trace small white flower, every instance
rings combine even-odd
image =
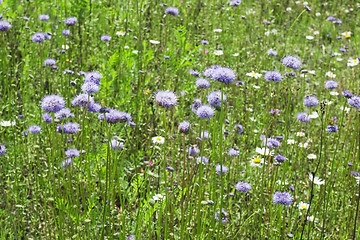
[[[298,132],[297,131],[296,136],[301,137],[305,136],[305,133],[303,132]]]
[[[157,136],[152,138],[153,143],[158,144],[163,144],[165,142],[165,138],[160,136]]]
[[[121,31],[117,31],[116,34],[118,36],[123,36],[127,33],[122,31]]]
[[[310,117],[308,118],[315,119],[319,117],[318,113],[314,111],[315,112],[313,112],[307,116]]]
[[[313,216],[308,216],[307,219],[308,221],[315,222],[315,223],[318,222],[318,218],[316,218],[312,215]]]
[[[295,144],[295,140],[292,139],[288,139],[287,142],[287,144],[291,145]]]
[[[332,101],[326,100],[323,102],[327,105],[330,105],[334,102]]]
[[[222,29],[215,29],[212,31],[218,33],[222,32]]]
[[[254,85],[252,86],[256,89],[259,89],[260,87],[261,86]]]
[[[318,12],[314,15],[319,16],[322,14]]]
[[[17,123],[14,121],[2,121],[1,123],[0,121],[0,125],[3,127],[13,126]]]
[[[315,35],[319,35],[319,31],[314,31],[313,34]]]
[[[289,183],[285,180],[286,181],[277,180],[276,183],[280,185],[288,185]]]
[[[292,9],[293,8],[290,7],[286,8],[286,11],[292,11]]]
[[[310,159],[316,159],[317,156],[314,154],[308,154],[307,158]]]
[[[331,91],[330,94],[330,95],[335,96],[339,95],[339,93],[335,91]]]
[[[253,109],[251,108],[246,108],[247,111],[252,112],[253,112]]]
[[[132,52],[132,53],[137,54],[139,53],[137,52],[139,51],[135,50],[133,51]]]
[[[250,166],[253,167],[260,167],[261,169],[262,165],[263,163],[264,165],[264,159],[256,156],[257,157],[253,157],[250,162]]]
[[[256,122],[256,119],[254,117],[250,117],[249,119],[254,122]]]
[[[248,76],[252,77],[256,79],[260,78],[262,75],[263,74],[256,73],[253,71],[249,73],[246,73],[246,76]]]
[[[344,59],[340,58],[336,58],[337,61],[342,61]]]
[[[325,181],[324,181],[318,177],[316,175],[314,179],[312,174],[310,174],[309,177],[310,181],[314,182],[314,184],[319,185],[324,185],[325,183]]]
[[[306,36],[306,39],[311,40],[315,38],[312,36]]]
[[[153,200],[157,201],[161,201],[165,199],[167,197],[161,194],[157,194],[153,196]]]
[[[223,51],[221,50],[218,50],[214,51],[214,54],[218,56],[221,55],[223,55]]]
[[[329,71],[327,72],[326,72],[325,76],[332,78],[335,78],[336,76],[333,72]]]
[[[69,46],[68,45],[62,45],[62,49],[67,49],[65,50],[69,49]]]
[[[255,133],[259,133],[259,130],[256,129],[252,131]],[[255,120],[255,122],[256,122],[256,121]]]
[[[340,106],[340,110],[343,110],[348,113],[351,109],[347,107]]]
[[[298,205],[299,210],[307,210],[309,208],[309,204],[307,203],[305,203],[301,201]]]
[[[240,53],[235,53],[231,55],[234,56],[235,56],[235,57],[240,55],[238,54]]]
[[[314,75],[315,76],[316,75],[315,70],[309,70],[308,73]]]
[[[307,148],[308,147],[308,143],[306,142],[304,143],[299,143],[298,146],[302,148]]]
[[[271,156],[273,155],[273,151],[269,151],[271,150],[267,148],[261,148],[257,147],[255,151],[259,154],[265,156],[271,155]]]
[[[127,46],[124,46],[124,49],[129,49],[129,46],[125,45]]]
[[[155,44],[160,44],[160,41],[153,40],[149,40],[150,43]]]
[[[252,8],[250,9],[247,11],[246,10],[246,15],[255,14],[256,13]]]
[[[341,33],[341,35],[346,37],[347,36],[351,36],[352,33],[350,32],[345,32]]]
[[[347,66],[353,67],[354,66],[358,65],[359,64],[359,60],[357,58],[353,59],[351,57],[348,61]]]
[[[334,52],[333,55],[336,56],[341,56],[343,54],[336,52]]]

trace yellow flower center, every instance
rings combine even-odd
[[[71,60],[67,59],[65,60],[68,62]]]
[[[357,62],[359,60],[355,59],[354,58],[353,62]]]
[[[262,161],[258,158],[254,158],[253,160],[254,161],[252,162],[257,164],[261,162]]]
[[[145,90],[145,94],[150,94],[150,90]]]
[[[157,141],[161,141],[162,139],[159,137],[156,138]]]
[[[300,206],[303,208],[301,209],[306,209],[308,207],[304,206]]]
[[[352,36],[348,34],[344,37],[349,38]]]

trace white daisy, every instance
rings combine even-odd
[[[223,55],[223,51],[221,50],[218,50],[214,51],[214,54],[218,56],[221,55]]]
[[[212,31],[218,33],[222,32],[222,29],[215,29]]]
[[[318,177],[314,176],[316,177],[313,179],[313,175],[311,173],[309,176],[310,181],[314,182],[314,184],[319,185],[324,185],[325,183],[325,181],[324,181]]]
[[[153,40],[149,40],[150,43],[155,44],[160,44],[160,41]]]
[[[262,158],[257,157],[253,157],[250,162],[250,166],[253,167],[260,167],[261,169],[262,165],[263,163],[264,165],[264,159]]]
[[[267,148],[261,148],[257,147],[255,151],[259,154],[265,156],[271,155],[271,156],[273,155],[273,151],[269,151],[271,150]]]
[[[263,74],[256,73],[253,71],[249,73],[246,73],[246,76],[248,76],[252,77],[256,79],[260,78],[262,75]]]
[[[158,144],[163,144],[165,142],[165,138],[160,136],[157,136],[152,138],[153,143]]]
[[[118,36],[123,36],[127,33],[122,31],[121,31],[117,31],[116,34]]]
[[[326,72],[325,76],[332,78],[335,78],[336,76],[333,72],[329,71],[327,72]]]
[[[2,121],[1,123],[0,121],[0,125],[4,127],[13,126],[16,124],[15,121]]]
[[[153,196],[153,200],[157,201],[161,201],[165,199],[167,197],[161,194],[157,194]]]
[[[291,145],[295,144],[295,140],[292,139],[288,139],[287,142],[287,144]]]
[[[309,208],[309,204],[307,203],[305,203],[301,201],[298,205],[299,210],[307,210]]]
[[[307,158],[310,159],[316,159],[317,156],[314,154],[308,154]]]
[[[311,40],[315,38],[312,36],[306,36],[306,39]]]

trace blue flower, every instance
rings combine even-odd
[[[39,15],[39,20],[44,21],[45,21],[49,20],[49,15]]]
[[[304,123],[309,122],[310,122],[311,118],[309,117],[307,113],[303,112],[297,114],[297,119],[301,122],[306,122]]]
[[[354,106],[352,107],[360,108],[360,97],[358,96],[352,96],[350,99],[349,97],[347,101],[349,105]]]
[[[75,17],[70,17],[65,20],[64,21],[65,24],[69,26],[72,25],[73,25],[77,22],[77,18]]]
[[[43,120],[47,123],[52,123],[52,119],[53,121],[52,117],[52,115],[51,117],[48,113],[44,113],[42,116],[43,116]]]
[[[118,142],[117,140],[113,139],[110,141],[110,146],[115,152],[115,150],[119,150],[123,149],[124,145],[122,142]]]
[[[215,115],[215,111],[211,106],[207,105],[203,105],[199,107],[196,112],[197,116],[201,118],[210,118],[214,116]]]
[[[316,96],[306,96],[303,101],[304,105],[308,107],[313,107],[318,105],[319,103],[319,102]]]
[[[57,112],[65,108],[65,101],[61,96],[57,95],[45,95],[41,103],[41,108],[46,111],[49,112]]]
[[[69,158],[73,158],[78,157],[80,156],[80,152],[76,149],[67,149],[69,150],[65,151],[65,155]]]
[[[342,93],[344,97],[349,98],[353,97],[354,96],[351,92],[347,90],[343,90]]]
[[[217,174],[226,173],[227,173],[229,169],[224,165],[217,164],[216,166],[216,170],[215,168]]]
[[[233,148],[230,148],[229,151],[229,156],[234,157],[238,156],[240,153],[241,152]]]
[[[5,31],[11,28],[13,26],[7,21],[0,21],[0,31]]]
[[[336,81],[332,80],[327,80],[329,81],[326,81],[324,85],[326,87],[324,88],[330,89],[334,89],[338,87],[338,83]]]
[[[35,33],[32,37],[32,41],[34,42],[38,42],[40,43],[45,40],[45,35],[42,33]]]
[[[188,153],[192,156],[196,156],[200,151],[199,148],[195,145],[194,145],[192,147],[191,145],[188,149]]]
[[[44,61],[44,65],[50,66],[55,65],[56,61],[56,60],[52,58],[48,58]]]
[[[196,81],[196,86],[200,88],[206,89],[210,87],[210,85],[209,81],[205,80],[207,79],[202,78],[198,78]]]
[[[273,138],[266,138],[268,139],[264,139],[263,144],[264,145],[268,148],[271,149],[277,147],[278,147],[282,144],[279,141]]]
[[[86,82],[82,85],[81,90],[86,94],[91,94],[95,93],[99,91],[99,85],[93,82],[87,81],[89,82]]]
[[[239,181],[239,182],[235,184],[235,189],[238,191],[243,192],[247,192],[251,190],[252,188],[250,184],[250,183]]]
[[[264,79],[268,81],[272,81],[277,82],[282,81],[282,76],[280,72],[276,71],[267,71],[264,76]]]
[[[55,113],[55,118],[60,120],[70,117],[74,117],[74,114],[71,113],[70,109],[64,108],[63,109]]]
[[[155,101],[157,105],[167,108],[171,108],[175,106],[177,103],[177,96],[171,91],[165,90],[167,91],[158,91],[155,95]]]
[[[65,123],[62,127],[62,131],[65,133],[70,134],[78,133],[76,132],[80,131],[79,125],[78,123],[69,122]]]
[[[233,83],[236,78],[236,76],[233,70],[227,67],[222,67],[217,65],[211,66],[213,67],[208,68],[204,71],[204,75],[209,78],[213,79],[226,84]]]
[[[207,97],[207,99],[211,106],[216,107],[221,107],[221,91],[214,91],[210,93]],[[225,94],[223,94],[223,102],[225,103],[227,98]]]
[[[6,147],[5,146],[0,144],[0,156],[5,154],[6,152]]]
[[[70,30],[66,29],[62,31],[62,35],[67,36],[71,35],[70,34]]]
[[[275,192],[273,195],[273,202],[274,204],[289,205],[292,203],[293,199],[290,193],[289,193],[285,191],[283,192]]]
[[[301,66],[301,62],[299,58],[294,56],[288,55],[289,56],[285,56],[282,60],[283,65],[294,69],[296,70],[300,68]]]
[[[186,133],[188,133],[189,132],[190,124],[188,121],[184,121],[180,123],[179,126],[179,132]]]
[[[102,37],[101,35],[101,40],[105,42],[110,41],[111,40],[111,36],[107,35],[103,35]]]
[[[326,131],[330,133],[337,132],[338,130],[338,126],[336,125],[328,125],[326,129]]]
[[[41,132],[41,127],[37,125],[33,125],[29,127],[28,130],[30,133],[37,134]]]
[[[166,7],[165,13],[168,14],[175,16],[177,16],[179,14],[179,10],[177,8],[173,7],[168,7],[167,9]]]
[[[199,156],[198,158],[197,156],[196,163],[198,164],[203,163],[201,164],[207,165],[209,163],[209,159],[208,158],[203,156]]]

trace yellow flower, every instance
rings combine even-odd
[[[69,62],[71,60],[67,59],[66,58],[66,62]]]
[[[145,90],[144,93],[146,94],[150,94],[152,92],[149,90]]]
[[[346,35],[345,38],[350,38],[352,36],[350,35]]]
[[[260,159],[256,157],[256,158],[253,159],[253,163],[259,164],[260,162],[261,164],[261,160]]]

